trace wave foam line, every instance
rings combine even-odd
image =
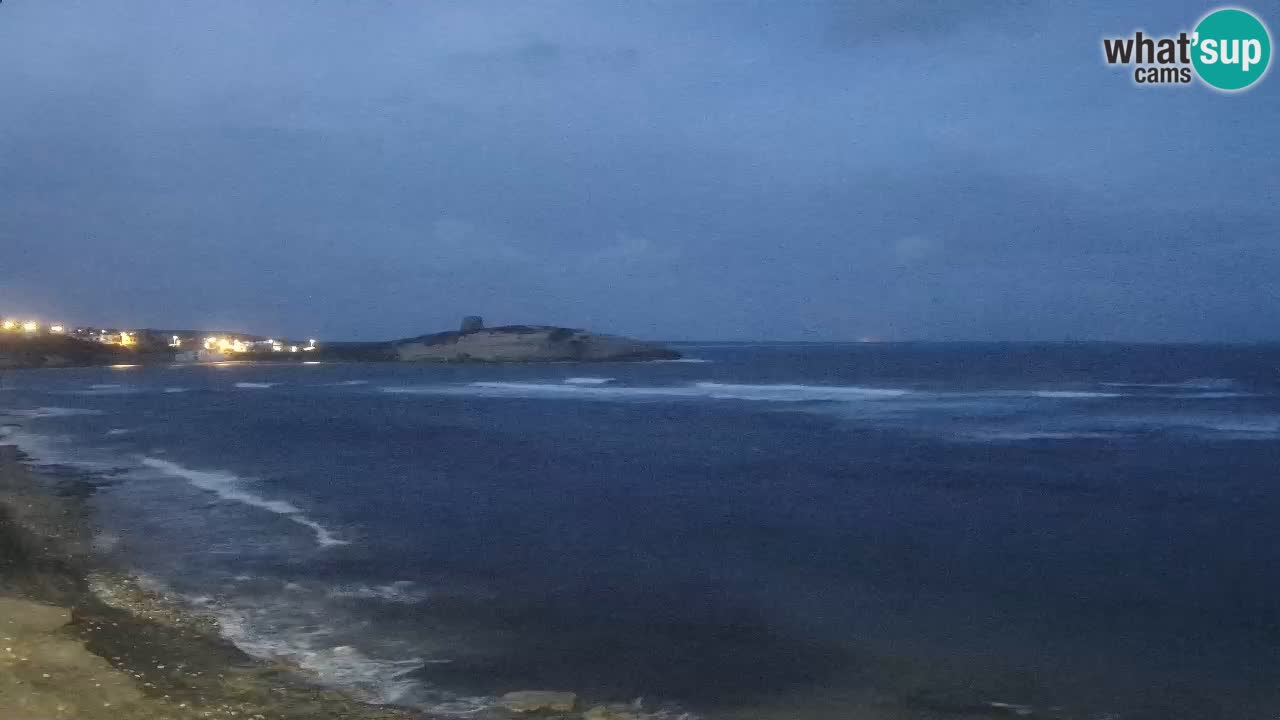
[[[502,397],[543,397],[615,400],[660,398],[738,400],[768,402],[848,402],[894,398],[911,394],[909,389],[789,384],[728,384],[712,382],[699,382],[688,385],[631,387],[602,384],[570,384],[484,381],[460,385],[395,386],[380,388],[384,392],[398,394],[471,395]]]
[[[31,419],[35,419],[84,415],[99,415],[103,414],[102,410],[77,408],[55,407],[41,407],[33,409],[0,409],[0,415],[7,415]]]
[[[1225,390],[1238,386],[1238,381],[1231,378],[1196,378],[1183,381],[1168,383],[1155,383],[1115,382],[1101,383],[1105,386],[1114,387],[1129,387],[1175,389],[1206,390]]]
[[[280,515],[313,531],[321,548],[349,544],[318,523],[305,516],[300,508],[286,501],[270,500],[241,489],[241,477],[225,471],[204,471],[191,469],[173,462],[150,457],[143,457],[141,462],[145,466],[169,475],[181,478],[198,488],[213,493],[222,499],[255,507]]]
[[[970,440],[993,442],[1056,441],[1081,440],[1098,440],[1124,438],[1122,434],[1092,431],[992,431],[971,433],[967,436]]]
[[[273,387],[280,384],[275,382],[237,382],[233,385],[237,388],[246,389],[264,389]]]
[[[330,644],[324,628],[309,631],[276,627],[268,618],[266,628],[257,627],[260,621],[258,616],[266,612],[223,607],[206,604],[205,608],[217,619],[222,635],[248,654],[265,659],[287,658],[319,677],[325,683],[350,689],[367,701],[378,705],[402,702],[420,684],[411,676],[425,665],[420,658],[397,660],[374,659],[350,646]]]
[[[1036,397],[1051,399],[1079,399],[1110,398],[1123,397],[1123,393],[1088,391],[1043,390],[1039,391],[1033,391],[1031,394]]]
[[[855,386],[836,386],[789,384],[727,384],[711,382],[697,382],[695,387],[708,392],[713,398],[792,402],[819,401],[843,401],[898,397],[904,396],[912,392],[905,389]]]

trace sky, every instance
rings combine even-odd
[[[482,314],[489,324],[540,323],[673,340],[1037,340],[1280,341],[1280,152],[1280,77],[1274,70],[1248,92],[1226,95],[1201,86],[1138,87],[1127,70],[1104,64],[1100,40],[1141,30],[1160,35],[1189,30],[1214,4],[1174,1],[741,0],[449,2],[365,0],[96,0],[7,0],[0,4],[0,312],[91,325],[230,329],[331,339],[392,339],[455,327],[462,315]],[[1280,2],[1248,6],[1280,29]]]

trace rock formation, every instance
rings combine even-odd
[[[593,333],[583,330],[546,326],[505,326],[479,329],[468,332],[445,332],[398,341],[393,344],[397,358],[404,361],[463,362],[521,362],[646,360],[677,359],[680,354],[658,344],[619,336]]]

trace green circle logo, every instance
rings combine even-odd
[[[1256,16],[1244,10],[1230,8],[1213,11],[1197,24],[1193,38],[1194,47],[1192,60],[1198,74],[1204,82],[1215,88],[1226,91],[1240,90],[1250,86],[1262,77],[1268,67],[1271,50],[1271,40],[1266,27]]]

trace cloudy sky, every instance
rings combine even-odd
[[[450,327],[464,314],[483,314],[490,323],[545,322],[668,339],[1039,339],[1280,340],[1279,77],[1274,72],[1246,94],[1222,95],[1200,86],[1135,88],[1127,71],[1102,64],[1101,37],[1189,30],[1212,5],[1191,2],[868,0],[510,2],[7,0],[0,5],[0,310],[92,324],[215,327],[327,337],[397,337]],[[1280,4],[1252,6],[1276,26]]]

